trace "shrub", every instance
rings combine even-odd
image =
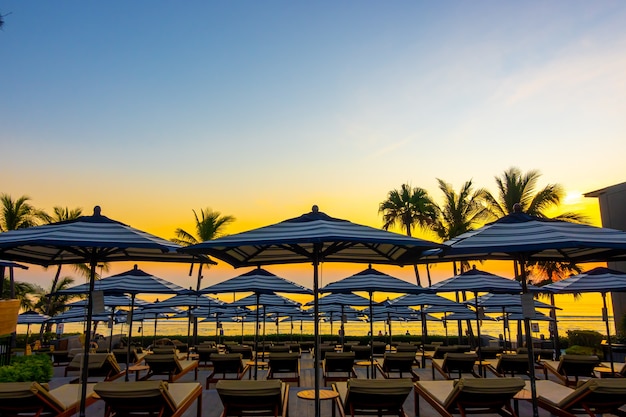
[[[595,348],[584,346],[574,345],[564,350],[566,354],[581,355],[596,355],[602,358],[602,352],[598,352]]]
[[[601,349],[601,342],[605,337],[600,333],[595,331],[585,330],[568,330],[567,333],[569,341],[570,346],[574,345],[585,346],[594,348]]]
[[[0,367],[0,382],[27,382],[34,381],[42,383],[46,383],[50,381],[53,375],[53,366],[50,356],[43,354],[39,355],[19,356],[13,357],[10,365]]]

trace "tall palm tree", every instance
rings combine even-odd
[[[531,170],[524,174],[517,167],[511,167],[499,177],[495,177],[498,190],[498,197],[496,198],[490,193],[484,194],[488,212],[497,219],[513,212],[514,205],[519,203],[523,212],[539,217],[547,218],[546,210],[559,206],[564,193],[563,187],[558,184],[549,184],[542,189],[537,189],[537,184],[541,174],[536,170]],[[562,262],[554,262],[538,261],[527,264],[530,273],[541,274],[551,280],[560,276],[566,276],[579,269],[576,265]],[[588,219],[583,215],[577,213],[567,212],[553,218],[560,220],[582,223],[586,223]]]
[[[400,188],[389,191],[387,199],[379,204],[379,213],[383,213],[383,229],[388,230],[395,225],[403,228],[408,236],[412,236],[412,231],[416,226],[425,229],[430,228],[434,223],[437,213],[437,209],[436,205],[430,197],[425,189],[417,187],[412,187],[408,184],[402,184]],[[414,266],[417,284],[421,286],[421,281],[417,265]]]
[[[558,184],[548,184],[542,189],[537,189],[537,184],[542,174],[537,170],[531,170],[524,174],[518,167],[511,167],[500,176],[495,177],[498,193],[497,198],[487,191],[484,195],[488,210],[494,218],[500,218],[512,213],[514,205],[519,203],[523,212],[534,216],[547,218],[546,211],[559,205],[564,195],[564,188]],[[586,222],[585,216],[574,213],[563,213],[556,217],[561,220],[580,222]]]
[[[232,215],[223,215],[219,212],[208,208],[200,210],[200,215],[193,209],[195,220],[195,234],[188,232],[181,228],[175,229],[176,238],[171,239],[171,241],[183,246],[188,246],[209,240],[212,240],[225,235],[224,229],[236,220]],[[201,274],[199,270],[197,286],[197,290],[200,290]]]
[[[442,204],[438,208],[438,215],[432,228],[438,236],[444,241],[449,240],[473,229],[489,217],[489,213],[482,203],[487,192],[484,188],[473,191],[473,185],[471,180],[465,182],[457,194],[450,184],[440,179],[437,179],[439,187],[443,194],[444,199]],[[470,265],[466,262],[461,262],[461,273]],[[454,265],[454,273],[456,276],[456,262]]]
[[[14,200],[10,195],[3,193],[0,196],[0,232],[4,232],[24,228],[35,226],[37,224],[42,212],[29,203],[30,197],[24,196],[18,198]]]

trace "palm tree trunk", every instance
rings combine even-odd
[[[418,286],[421,286],[421,281],[419,273],[417,264],[415,264],[414,266],[413,264],[415,274],[416,276],[416,281]]]
[[[425,264],[427,274],[428,282],[428,286],[431,287],[432,285],[432,283],[430,271],[430,267],[428,263]]]

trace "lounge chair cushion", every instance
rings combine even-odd
[[[483,378],[469,379],[463,378],[454,381],[453,389],[443,403],[446,408],[452,407],[457,399],[460,393],[472,395],[484,395],[486,396],[500,394],[504,395],[509,394],[514,395],[525,387],[525,381],[518,377],[512,378]]]
[[[64,411],[77,404],[78,395],[81,387],[79,384],[68,384],[62,385],[52,390],[48,390],[47,387],[37,382],[7,382],[5,383],[0,383],[0,400],[6,400],[13,399],[17,400],[32,401],[32,405],[35,405],[43,400],[47,403],[46,409],[52,409],[57,412]],[[94,384],[87,384],[87,397],[91,397],[93,393]],[[24,403],[23,401],[18,402]]]
[[[560,401],[559,400],[558,406],[562,408],[567,408],[570,406],[575,404],[580,397],[580,393],[587,390],[591,391],[595,394],[606,395],[620,395],[626,397],[626,379],[617,378],[615,379],[593,379],[589,380],[577,388],[567,396]]]
[[[121,383],[103,382],[96,384],[94,391],[102,398],[106,400],[107,398],[114,399],[125,399],[137,401],[141,399],[162,398],[171,410],[177,409],[177,402],[170,394],[169,385],[166,381],[156,380],[154,381],[140,381],[128,383]]]
[[[355,379],[353,378],[348,381],[347,385],[349,392],[353,393],[377,395],[400,395],[407,394],[411,391],[413,384],[412,379],[402,379],[372,380],[370,379]]]
[[[252,396],[256,397],[265,396],[273,396],[281,394],[282,384],[280,380],[221,380],[216,383],[216,388],[219,394],[227,396],[248,397]]]

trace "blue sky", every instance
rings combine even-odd
[[[88,215],[95,204],[101,204],[106,215],[169,239],[176,227],[192,228],[193,210],[209,207],[237,217],[231,233],[297,216],[316,204],[327,214],[378,227],[383,223],[376,209],[388,191],[406,182],[425,188],[438,200],[437,177],[458,187],[471,178],[476,186],[494,189],[494,177],[510,167],[541,170],[543,183],[562,183],[568,192],[567,209],[595,210],[595,200],[580,200],[580,194],[625,181],[626,87],[626,4],[619,1],[436,2],[392,1],[293,2],[281,1],[190,1],[182,3],[159,1],[60,2],[0,0],[0,13],[6,15],[0,41],[2,64],[0,193],[31,196],[33,205],[49,210],[54,206],[82,207]]]

